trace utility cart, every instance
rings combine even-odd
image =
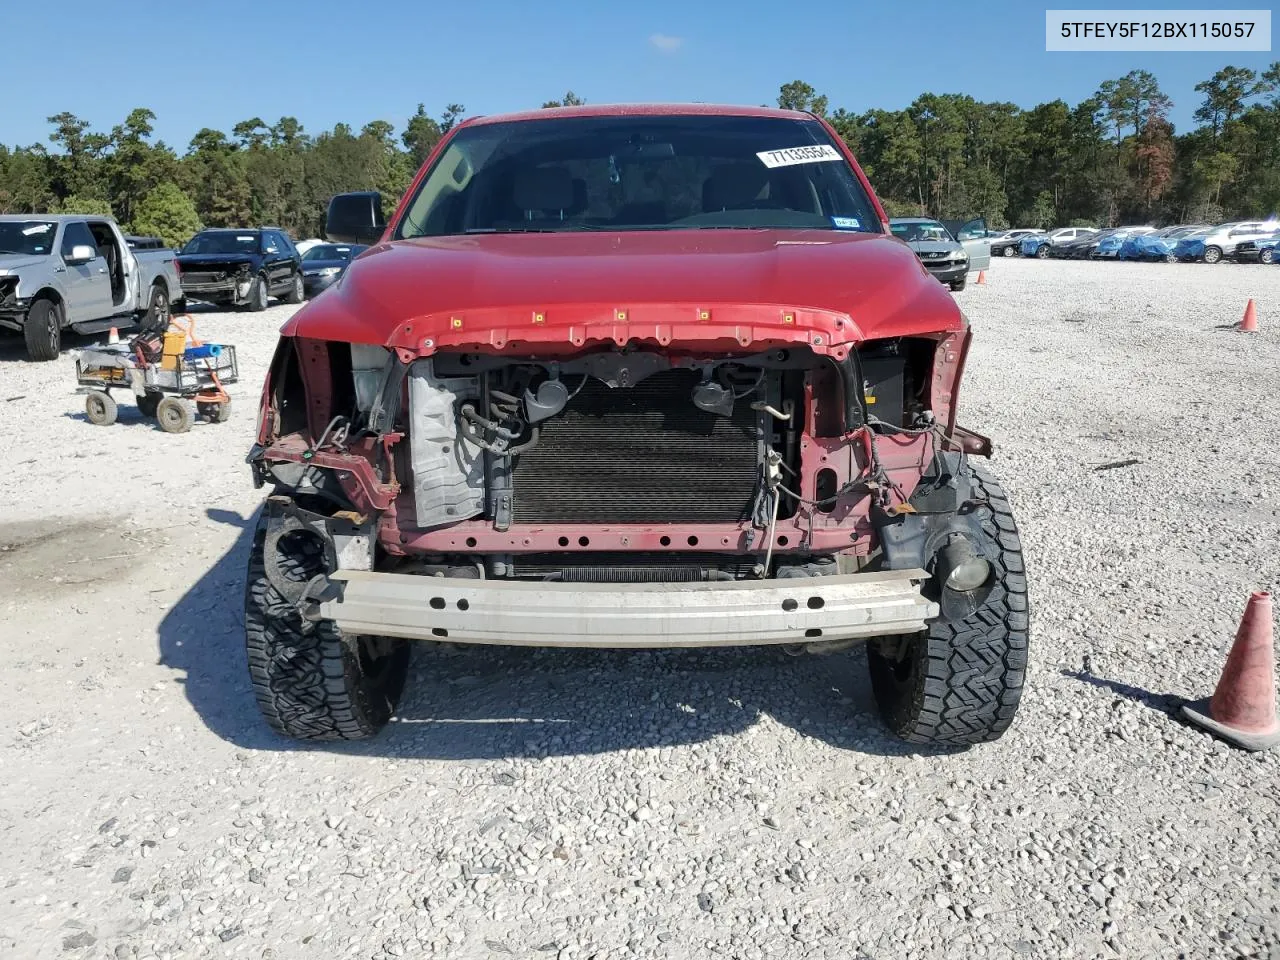
[[[76,379],[82,391],[88,387],[85,405],[88,420],[97,425],[110,425],[117,420],[118,408],[110,390],[127,390],[133,394],[137,407],[146,416],[155,418],[162,431],[179,434],[190,429],[197,414],[212,423],[222,423],[230,417],[230,398],[224,387],[239,380],[235,346],[203,343],[194,336],[194,321],[183,328],[177,321],[164,334],[142,334],[125,343],[113,343],[82,349],[76,363]]]

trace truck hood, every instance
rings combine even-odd
[[[605,337],[623,342],[631,336],[673,345],[685,338],[678,329],[685,319],[735,324],[728,335],[743,344],[764,338],[743,324],[803,323],[799,311],[818,311],[847,341],[961,329],[965,321],[950,294],[925,271],[910,248],[889,235],[829,230],[751,230],[487,234],[402,240],[375,246],[353,261],[331,292],[302,308],[282,330],[285,335],[371,344],[407,346],[429,336],[435,345],[473,343],[501,347],[507,339],[551,340],[558,325],[570,324],[569,330],[607,324]],[[594,338],[589,328],[582,337],[562,328],[554,337],[580,346]]]
[[[42,256],[33,256],[22,254],[0,254],[0,276],[16,273],[24,269],[38,266],[49,258]]]

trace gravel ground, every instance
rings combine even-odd
[[[520,958],[1280,957],[1280,755],[1240,754],[1175,721],[1176,704],[1211,692],[1250,590],[1280,583],[1280,471],[1274,431],[1280,387],[1280,268],[1105,264],[1013,260],[958,296],[976,330],[961,421],[996,438],[994,469],[1008,487],[1022,527],[1032,584],[1033,668],[1018,720],[1001,742],[960,753],[915,752],[884,734],[875,717],[862,655],[793,659],[775,651],[704,652],[418,651],[400,718],[374,743],[312,749],[273,738],[258,718],[247,682],[241,634],[241,578],[256,494],[245,466],[260,380],[286,306],[261,314],[201,314],[201,332],[239,345],[243,375],[231,421],[167,437],[126,407],[113,428],[89,426],[73,389],[71,354],[52,364],[24,364],[11,340],[0,344],[2,639],[6,654],[0,721],[0,955],[12,957],[381,957]],[[1264,330],[1253,337],[1226,330],[1255,297]],[[1138,464],[1100,472],[1098,465],[1133,458]]]

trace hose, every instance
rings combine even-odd
[[[764,564],[764,577],[767,577],[770,568],[776,531],[776,525],[781,497],[775,488],[773,495],[773,504],[768,536],[768,542]]]

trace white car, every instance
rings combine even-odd
[[[1048,244],[1055,245],[1064,243],[1096,233],[1097,229],[1084,227],[1070,227],[1056,229],[1047,233]]]
[[[1255,240],[1273,237],[1276,231],[1276,221],[1263,221],[1232,222],[1219,225],[1204,233],[1201,258],[1204,262],[1212,264],[1219,262],[1226,256],[1233,254],[1237,245],[1247,240]]]
[[[309,238],[293,244],[300,254],[304,254],[312,247],[329,242],[323,239]]]

